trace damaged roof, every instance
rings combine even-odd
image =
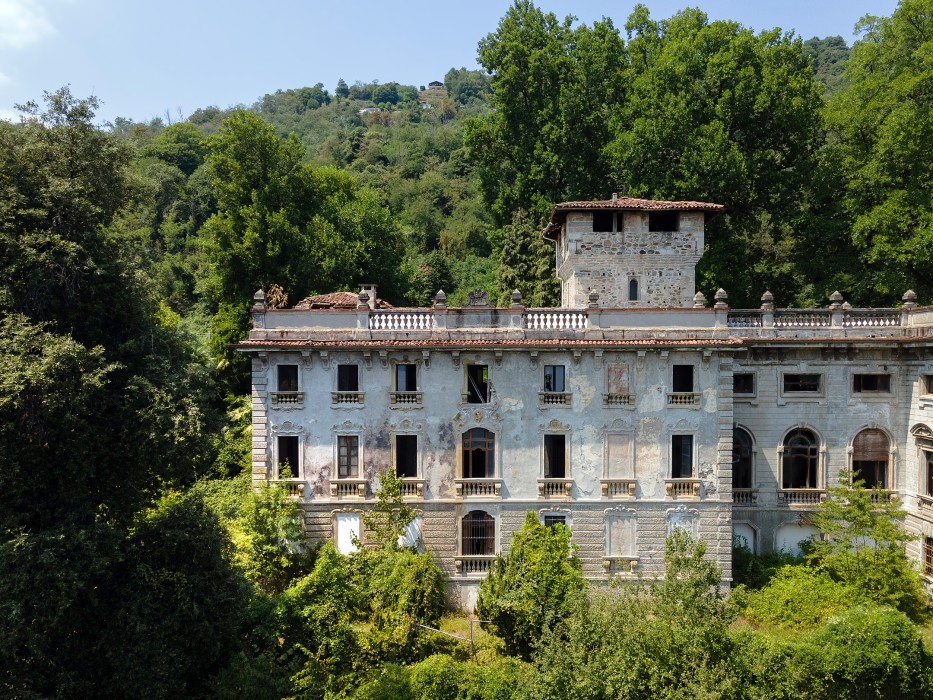
[[[623,196],[607,200],[562,202],[555,205],[552,210],[549,222],[543,233],[544,237],[552,240],[565,221],[568,212],[575,211],[610,210],[617,211],[701,211],[713,216],[724,212],[726,207],[721,204],[693,201],[673,201],[632,198]]]

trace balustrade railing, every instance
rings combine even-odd
[[[305,491],[306,482],[302,480],[288,479],[273,479],[270,483],[281,485],[285,487],[287,491],[287,495],[289,499],[299,500],[303,500]]]
[[[341,479],[337,480],[332,480],[330,484],[331,497],[337,499],[349,498],[356,499],[365,499],[367,483],[365,479]]]
[[[668,405],[679,406],[687,406],[698,405],[700,402],[700,394],[693,392],[673,392],[667,394],[667,401]]]
[[[897,500],[897,494],[887,491],[872,490],[870,497],[873,504],[886,504]]]
[[[601,482],[601,493],[603,497],[612,498],[634,498],[636,483],[634,479],[603,479]]]
[[[665,495],[669,498],[699,498],[701,493],[701,484],[700,479],[686,478],[665,479]]]
[[[400,486],[401,496],[404,498],[424,499],[425,479],[405,478],[401,481]]]
[[[465,575],[486,574],[495,560],[496,556],[474,555],[461,555],[455,561],[455,567],[461,575]]]
[[[758,504],[758,489],[746,488],[732,488],[733,504],[743,506],[750,506]]]
[[[273,405],[297,405],[303,403],[304,397],[304,393],[295,391],[294,392],[288,391],[290,392],[271,392],[271,400]]]
[[[332,392],[332,405],[356,405],[363,404],[364,400],[364,392],[336,391]]]
[[[843,322],[843,327],[888,327],[899,326],[901,322],[901,313],[899,309],[852,309],[844,311]]]
[[[369,330],[397,330],[401,331],[418,330],[433,330],[436,326],[435,318],[433,311],[391,310],[375,310],[370,312],[369,319]]]
[[[818,489],[782,489],[778,491],[778,503],[786,505],[817,505],[825,500],[826,491]]]
[[[923,495],[918,495],[918,507],[920,510],[933,512],[933,496]]]
[[[530,330],[582,330],[588,327],[587,312],[578,310],[526,310],[523,315],[523,328]]]
[[[573,484],[573,479],[557,478],[543,478],[537,480],[538,498],[570,498]]]
[[[607,555],[603,557],[603,567],[607,574],[634,574],[637,570],[639,558],[637,556],[617,555]]]
[[[501,496],[501,479],[495,478],[483,478],[479,479],[455,479],[455,492],[457,497],[475,497],[498,498]]]
[[[539,392],[539,405],[544,406],[570,406],[572,401],[572,394],[569,392]]]
[[[831,311],[820,309],[782,309],[774,311],[774,328],[804,328],[827,327],[831,326]]]
[[[392,391],[390,394],[390,406],[422,406],[422,392],[418,391]]]
[[[634,396],[630,394],[622,394],[608,393],[603,395],[603,404],[607,407],[618,407],[632,405],[634,404]]]
[[[727,313],[727,326],[733,328],[758,328],[762,326],[762,312],[753,310],[740,310]]]

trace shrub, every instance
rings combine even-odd
[[[409,681],[413,700],[457,700],[461,697],[461,691],[467,686],[467,674],[463,664],[445,655],[433,655],[411,667]]]
[[[749,593],[743,615],[752,622],[769,624],[787,628],[808,628],[820,625],[832,616],[857,604],[858,596],[853,589],[835,581],[827,574],[802,565],[782,567],[769,584],[760,590]]]
[[[756,590],[761,588],[769,582],[783,566],[792,565],[800,563],[802,559],[787,552],[767,552],[760,554],[754,554],[746,547],[733,545],[733,585],[743,585],[750,589]]]

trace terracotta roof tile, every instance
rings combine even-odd
[[[574,211],[608,210],[619,211],[703,211],[713,215],[725,212],[725,207],[721,204],[693,201],[676,201],[654,200],[625,197],[619,197],[611,200],[573,201],[558,203],[553,207],[548,224],[543,233],[544,238],[550,238],[558,231],[565,220],[567,212]]]
[[[547,339],[526,338],[522,339],[410,339],[404,340],[360,339],[356,340],[272,339],[266,340],[250,339],[237,344],[236,348],[246,350],[251,349],[287,347],[334,348],[420,347],[424,348],[491,347],[606,347],[681,346],[737,346],[744,342],[739,338],[709,339],[643,339],[621,340]]]
[[[359,301],[359,295],[355,293],[346,291],[340,291],[331,293],[318,295],[309,296],[297,303],[293,308],[298,309],[331,308],[342,308],[355,309]],[[376,304],[376,308],[385,309],[393,308],[391,304],[381,299],[377,299]]]

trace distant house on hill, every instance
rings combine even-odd
[[[442,88],[444,87],[444,83],[440,81],[431,81],[428,85],[429,90],[430,89],[435,88]]]
[[[381,113],[384,109],[377,107],[366,107],[358,110],[360,115],[364,114]]]

